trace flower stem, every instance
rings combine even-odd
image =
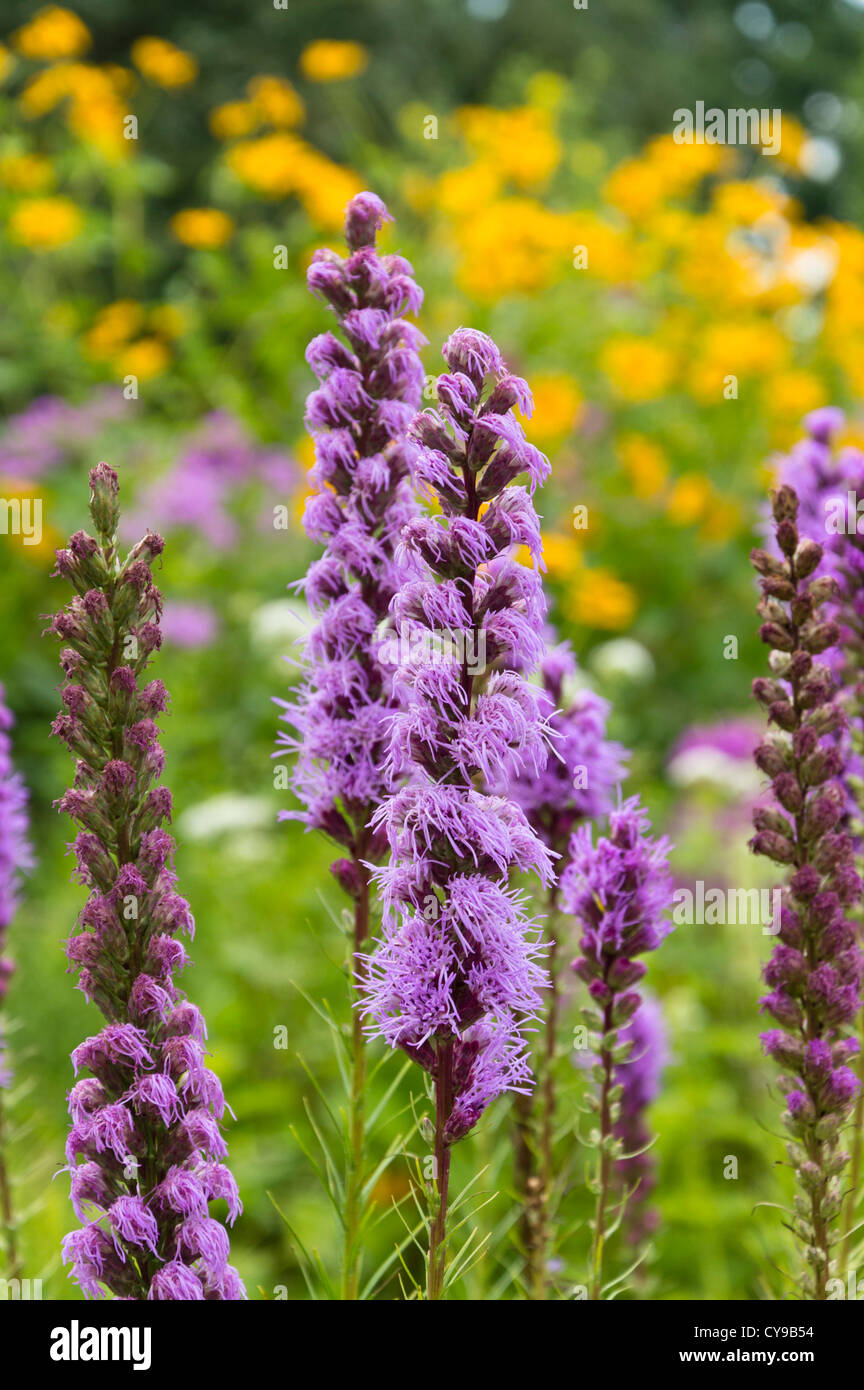
[[[557,943],[553,934],[557,914],[558,884],[551,886],[548,901],[548,921],[550,929],[547,960],[550,983],[541,1050],[536,1065],[540,1103],[539,1136],[535,1131],[533,1097],[516,1093],[514,1107],[516,1123],[514,1176],[517,1199],[521,1207],[519,1230],[524,1257],[524,1280],[529,1299],[545,1301],[548,1291],[546,1267],[550,1234],[548,1223],[549,1200],[553,1169],[554,1126],[557,1099],[555,1069],[560,998],[557,965]]]
[[[555,1117],[557,1097],[555,1069],[560,998],[557,965],[557,942],[554,935],[557,915],[558,887],[557,883],[550,888],[548,904],[548,921],[549,939],[548,968],[550,979],[549,1003],[545,1023],[542,1068],[542,1119],[540,1141],[541,1198],[543,1205],[543,1219],[541,1236],[545,1244],[547,1238],[546,1221],[553,1167],[553,1150]]]
[[[451,1151],[445,1136],[446,1126],[453,1108],[453,1042],[438,1042],[437,1049],[435,1089],[436,1111],[434,1159],[436,1194],[430,1231],[428,1260],[427,1299],[431,1301],[439,1300],[443,1294],[446,1259],[446,1235]]]
[[[839,1261],[839,1274],[844,1277],[848,1269],[852,1248],[853,1238],[851,1233],[854,1225],[862,1171],[862,1158],[864,1158],[864,1082],[858,1091],[852,1123],[851,1166],[849,1181],[849,1194],[847,1199],[844,1222],[847,1233],[841,1249]],[[864,1050],[864,1012],[862,1012],[859,1025],[862,1046]]]
[[[343,1252],[341,1297],[344,1302],[358,1299],[360,1256],[359,1227],[362,1203],[361,1198],[364,1174],[365,1126],[366,1052],[361,1013],[357,1005],[361,983],[362,963],[359,958],[369,934],[370,893],[368,873],[357,852],[354,862],[362,884],[355,902],[354,923],[350,969],[352,1013],[351,1066],[351,1087],[349,1105],[349,1138]]]
[[[5,1117],[3,1103],[2,1087],[0,1089],[0,1222],[2,1226],[6,1255],[7,1272],[6,1276],[9,1280],[20,1279],[21,1273],[18,1255],[11,1187],[6,1164],[5,1139]]]
[[[613,1062],[611,1048],[606,1045],[612,1032],[612,1004],[607,1004],[604,1011],[603,1030],[602,1063],[603,1075],[600,1093],[600,1121],[599,1166],[596,1198],[589,1292],[589,1299],[600,1300],[603,1281],[603,1265],[606,1230],[607,1211],[612,1173],[612,1156],[610,1145],[613,1134],[613,1125],[611,1095],[613,1084]]]

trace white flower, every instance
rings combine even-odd
[[[267,602],[254,611],[250,619],[250,628],[253,641],[261,647],[270,648],[292,646],[298,639],[307,637],[313,626],[312,612],[303,601],[294,599],[280,599]]]
[[[762,781],[761,775],[752,761],[732,758],[718,749],[704,745],[691,748],[674,757],[668,767],[669,780],[675,785],[684,788],[708,784],[735,800],[758,794]]]
[[[622,679],[635,683],[645,683],[653,677],[655,669],[653,657],[646,647],[634,639],[628,638],[617,638],[600,645],[591,652],[590,661],[597,676],[602,680]]]
[[[261,829],[275,822],[275,813],[269,800],[262,796],[251,796],[228,792],[210,798],[186,809],[178,819],[178,829],[182,836],[195,842],[215,838],[221,835]]]

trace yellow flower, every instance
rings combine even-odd
[[[571,271],[574,219],[570,216],[549,211],[534,199],[512,197],[481,204],[472,215],[461,218],[452,230],[462,256],[458,276],[460,286],[477,298],[494,300],[511,291],[532,292],[542,289]]]
[[[298,195],[312,220],[329,229],[339,229],[344,219],[344,208],[347,201],[363,188],[362,181],[351,171],[335,164],[296,136],[284,131],[237,143],[226,153],[226,162],[244,183],[265,196],[278,197],[293,193]]]
[[[670,467],[663,451],[653,440],[637,433],[623,435],[618,444],[618,452],[635,496],[645,499],[655,498],[664,489]]]
[[[247,88],[251,103],[263,123],[281,127],[291,127],[301,124],[305,117],[305,106],[302,99],[290,83],[280,77],[264,75],[253,79],[248,83]]]
[[[68,112],[67,121],[69,128],[84,141],[97,149],[109,160],[129,158],[134,151],[135,142],[124,137],[124,119],[128,113],[126,109],[113,95],[87,97],[73,100]]]
[[[636,612],[636,596],[633,588],[605,568],[584,570],[562,602],[562,608],[566,615],[574,621],[591,627],[615,631],[625,629],[631,624]]]
[[[24,57],[34,60],[52,60],[78,56],[89,48],[92,41],[90,33],[83,21],[71,11],[57,6],[48,6],[38,12],[30,22],[17,30],[12,36],[12,43]]]
[[[453,219],[457,219],[476,210],[478,205],[496,197],[500,189],[500,176],[489,161],[479,161],[466,167],[447,171],[435,183],[432,203]]]
[[[22,111],[26,117],[38,117],[53,109],[68,93],[68,75],[69,65],[59,65],[35,75],[26,85],[19,98]]]
[[[0,43],[0,81],[4,80],[7,75],[14,65],[14,59],[6,46]]]
[[[233,101],[213,109],[208,117],[211,131],[216,138],[221,140],[234,139],[250,134],[259,127],[259,113],[251,102]]]
[[[731,180],[718,184],[712,199],[712,207],[720,217],[731,222],[749,225],[770,214],[783,213],[790,203],[788,195],[766,180]]]
[[[641,402],[653,400],[663,395],[673,379],[675,364],[671,352],[665,347],[649,339],[630,335],[622,335],[608,339],[600,354],[600,367],[611,381],[617,393],[624,401]]]
[[[256,191],[271,197],[279,197],[296,190],[305,153],[308,148],[295,136],[284,133],[274,133],[252,140],[239,142],[226,153],[226,162],[241,180]]]
[[[700,520],[704,517],[711,502],[713,494],[710,482],[702,474],[689,473],[681,476],[675,483],[670,493],[666,510],[667,515],[672,522],[679,525],[688,525]]]
[[[36,251],[51,250],[69,243],[80,233],[83,223],[83,215],[77,205],[64,196],[55,198],[31,199],[19,203],[11,214],[9,228],[12,239]]]
[[[549,578],[570,581],[582,567],[582,557],[576,533],[569,535],[554,532],[544,535],[542,541],[543,557]]]
[[[556,440],[573,430],[577,425],[583,404],[582,394],[571,378],[563,374],[536,374],[530,383],[534,401],[534,412],[530,422],[530,436],[542,443]]]
[[[131,49],[132,61],[145,78],[164,88],[171,89],[186,86],[194,80],[198,72],[198,64],[193,57],[166,40],[156,37],[143,37],[134,42]]]
[[[816,374],[805,370],[790,370],[774,374],[766,381],[764,399],[766,408],[771,414],[797,423],[803,415],[819,407],[828,397],[822,381]]]
[[[134,375],[140,381],[151,379],[164,371],[170,361],[170,353],[168,347],[160,339],[153,337],[144,337],[130,345],[119,357],[117,365],[122,376]]]
[[[703,178],[721,169],[731,161],[726,147],[701,144],[677,145],[671,135],[659,137],[649,143],[641,156],[623,161],[612,173],[603,188],[604,198],[636,222],[657,212],[669,199],[689,193]]]
[[[346,203],[363,189],[363,183],[353,172],[319,156],[309,178],[304,177],[299,193],[305,209],[312,221],[326,229],[337,230],[343,227]]]
[[[688,369],[687,385],[693,397],[708,404],[722,401],[727,377],[738,377],[738,390],[753,376],[761,378],[784,369],[791,353],[789,341],[774,323],[766,320],[754,318],[750,320],[722,321],[708,325],[700,336],[698,354]]]
[[[128,85],[126,70],[115,68],[102,68],[82,63],[59,63],[36,75],[25,87],[20,98],[22,113],[29,118],[37,118],[51,111],[67,98],[71,100],[69,123],[72,129],[84,138],[113,152],[132,143],[123,139],[122,122],[126,109],[118,99]],[[121,152],[128,155],[131,151],[127,148]]]
[[[200,249],[215,249],[225,244],[231,237],[235,229],[235,224],[232,218],[220,210],[211,208],[193,208],[182,210],[173,216],[170,223],[173,234],[180,242],[190,247]]]
[[[302,485],[295,490],[293,498],[293,513],[297,522],[302,522],[307,499],[315,495],[320,489],[313,486],[307,475],[315,464],[315,445],[313,439],[307,434],[296,441],[294,447],[294,453],[306,474]]]
[[[104,307],[98,314],[93,324],[84,338],[85,352],[92,358],[98,360],[111,358],[123,344],[127,342],[140,328],[144,319],[144,310],[138,302],[133,300],[118,300]]]
[[[368,62],[367,50],[360,44],[355,42],[323,39],[313,42],[305,47],[300,56],[300,70],[308,80],[321,83],[334,82],[352,77],[364,70]]]
[[[661,172],[643,160],[634,158],[623,162],[611,173],[602,190],[606,200],[633,220],[638,220],[652,214],[665,201],[667,190]]]
[[[53,166],[47,158],[37,154],[6,155],[0,161],[0,181],[8,188],[18,192],[40,192],[52,184],[55,176]]]
[[[519,107],[502,110],[486,107],[464,107],[457,112],[456,121],[468,144],[481,161],[489,161],[501,177],[511,181],[521,189],[531,189],[545,184],[560,162],[562,150],[549,111],[534,107]]]
[[[136,74],[130,69],[118,64],[104,64],[101,70],[110,82],[113,89],[117,94],[126,96],[133,92],[139,85],[139,80]]]

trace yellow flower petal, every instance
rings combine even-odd
[[[49,6],[37,12],[31,21],[14,32],[11,40],[14,46],[23,57],[33,60],[52,60],[78,56],[89,48],[92,42],[91,34],[81,19],[70,10],[57,6]]]
[[[235,224],[232,218],[220,210],[211,208],[184,209],[173,216],[170,224],[173,235],[182,243],[195,249],[215,249],[225,244],[231,237],[235,229]]]
[[[322,39],[313,42],[305,47],[300,56],[300,70],[309,81],[323,83],[340,81],[354,76],[366,68],[368,61],[367,50],[357,42]]]
[[[77,237],[83,227],[83,215],[79,207],[66,197],[22,200],[13,211],[9,220],[9,231],[11,239],[36,251],[51,250],[69,243]]]
[[[179,88],[190,84],[198,74],[198,63],[193,57],[166,40],[156,37],[143,37],[134,42],[131,49],[132,61],[145,78],[166,89]]]

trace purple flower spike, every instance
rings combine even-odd
[[[836,587],[824,597],[822,609],[825,618],[839,625],[838,641],[820,655],[840,687],[838,695],[847,716],[847,724],[833,736],[844,762],[842,779],[848,795],[850,813],[859,820],[864,802],[864,759],[861,754],[864,698],[864,534],[858,532],[864,525],[859,516],[858,499],[864,496],[864,453],[852,446],[835,451],[832,440],[843,424],[843,413],[830,406],[810,413],[804,422],[810,436],[796,444],[779,468],[779,481],[793,488],[799,500],[799,524],[801,533],[820,545],[823,554],[813,573],[816,578],[831,577]]]
[[[345,259],[328,250],[316,251],[308,272],[309,287],[334,309],[341,336],[326,332],[311,342],[306,356],[321,385],[307,400],[307,423],[315,441],[316,461],[310,477],[317,490],[308,502],[304,522],[309,538],[325,547],[300,585],[318,622],[305,642],[306,673],[297,704],[283,703],[281,719],[295,731],[280,733],[276,757],[298,752],[292,785],[305,810],[284,815],[327,834],[359,861],[380,859],[384,842],[367,829],[371,814],[388,788],[385,766],[389,721],[394,701],[392,667],[379,659],[380,629],[406,569],[393,558],[401,528],[417,510],[410,481],[410,452],[404,432],[420,402],[423,372],[417,349],[426,340],[401,314],[418,309],[423,297],[402,257],[377,254],[375,231],[390,217],[382,201],[369,192],[356,195],[346,211],[346,233],[351,254]],[[360,891],[364,875],[357,867],[350,884],[334,865],[334,872],[348,890]]]
[[[86,1296],[130,1299],[220,1300],[246,1297],[235,1271],[228,1264],[228,1237],[222,1226],[207,1215],[209,1199],[227,1197],[232,1222],[240,1209],[235,1187],[210,1176],[226,1153],[218,1122],[225,1108],[218,1080],[205,1066],[204,1025],[197,1008],[184,1001],[175,977],[189,959],[175,932],[193,933],[189,905],[176,893],[172,839],[161,825],[170,819],[171,797],[159,783],[163,762],[155,720],[168,696],[160,681],[142,682],[149,653],[159,647],[160,596],[153,583],[149,561],[163,549],[160,537],[150,534],[121,562],[117,552],[118,484],[114,471],[102,463],[91,471],[91,514],[99,540],[78,533],[59,568],[77,592],[50,627],[68,643],[60,659],[69,680],[61,695],[70,715],[53,726],[77,758],[75,787],[57,803],[82,829],[74,843],[80,879],[91,891],[66,950],[71,968],[79,970],[79,987],[102,1011],[107,1025],[72,1053],[76,1074],[87,1069],[69,1093],[71,1127],[67,1147],[73,1206],[83,1225],[64,1240],[63,1257]]]
[[[524,473],[533,487],[546,473],[545,459],[528,444],[512,412],[515,389],[495,344],[482,333],[460,328],[443,348],[451,373],[438,378],[439,410],[418,414],[410,431],[418,446],[414,475],[441,502],[441,515],[414,519],[403,529],[403,549],[416,565],[415,577],[403,585],[390,606],[401,641],[397,678],[405,703],[393,716],[389,770],[404,781],[374,814],[373,826],[387,835],[392,861],[376,872],[384,903],[383,940],[367,963],[364,1010],[370,1032],[401,1048],[432,1075],[436,1093],[437,1199],[430,1239],[428,1298],[441,1297],[450,1146],[470,1131],[496,1095],[531,1087],[523,1028],[538,1010],[547,975],[540,965],[540,934],[521,894],[509,887],[509,872],[535,873],[546,885],[552,880],[552,856],[512,798],[486,790],[499,775],[541,774],[548,754],[549,733],[537,690],[520,674],[540,659],[545,605],[538,573],[510,559],[510,547],[536,537],[537,521],[528,490],[514,483]]]
[[[524,810],[534,830],[553,853],[564,856],[576,824],[608,814],[615,798],[615,790],[626,775],[627,750],[606,738],[607,703],[589,689],[579,689],[572,696],[566,686],[576,676],[576,661],[569,643],[556,641],[551,627],[546,632],[547,649],[539,665],[543,688],[538,699],[554,740],[544,771],[530,771],[510,780],[510,794]],[[552,1233],[548,1213],[554,1180],[553,1138],[556,1127],[557,1089],[554,1062],[557,1053],[560,1004],[559,885],[550,889],[546,927],[550,988],[545,1005],[541,1044],[536,1051],[537,1097],[518,1095],[515,1100],[514,1170],[517,1196],[522,1206],[519,1233],[525,1257],[525,1284],[532,1297],[546,1299],[549,1271],[548,1250]]]
[[[5,1195],[2,1219],[7,1272],[10,1279],[21,1277],[21,1270],[12,1208],[13,1198],[11,1175],[7,1168],[7,1157],[3,1141],[6,1130],[3,1120],[4,1090],[10,1086],[13,1078],[6,1051],[2,1017],[9,981],[13,973],[13,964],[6,949],[7,932],[18,906],[22,874],[34,866],[28,835],[29,824],[27,808],[28,794],[22,778],[13,767],[10,731],[14,724],[14,717],[5,702],[5,691],[0,683],[0,1189]]]
[[[390,784],[387,754],[391,716],[399,697],[392,663],[385,657],[391,603],[409,568],[396,553],[401,528],[416,515],[407,427],[420,403],[423,372],[418,350],[426,341],[404,314],[418,312],[423,300],[409,264],[399,255],[379,255],[375,235],[391,217],[380,198],[366,191],[349,202],[344,225],[349,254],[345,259],[328,250],[316,251],[308,271],[308,287],[333,309],[339,333],[323,332],[308,345],[306,359],[321,384],[307,399],[306,422],[315,444],[315,464],[310,476],[316,490],[307,502],[304,523],[308,538],[325,548],[300,584],[316,622],[305,641],[305,675],[296,702],[279,701],[288,730],[279,733],[275,758],[297,751],[292,788],[305,809],[281,814],[323,832],[347,853],[330,866],[336,881],[353,902],[353,935],[349,965],[353,1004],[363,969],[361,954],[370,933],[370,866],[381,862],[387,840],[370,822]],[[346,1191],[341,1292],[345,1300],[357,1298],[361,1247],[357,1232],[363,1200],[365,1048],[362,1017],[354,1010],[350,1106],[351,1151],[345,1175]]]
[[[861,902],[862,885],[855,868],[852,840],[845,827],[849,799],[840,779],[844,773],[844,718],[834,677],[840,628],[830,615],[840,590],[834,575],[820,573],[824,547],[798,527],[799,499],[792,487],[784,483],[772,497],[777,554],[754,550],[751,561],[761,578],[761,638],[770,648],[770,677],[754,681],[754,694],[776,729],[756,750],[756,765],[771,778],[775,803],[755,811],[752,850],[788,868],[777,944],[763,974],[770,991],[761,1004],[780,1027],[763,1034],[764,1050],[785,1068],[781,1081],[787,1104],[783,1120],[792,1137],[787,1152],[802,1189],[795,1200],[794,1232],[801,1243],[805,1269],[800,1286],[806,1299],[825,1300],[837,1263],[832,1256],[844,1186],[842,1174],[850,1156],[840,1148],[840,1133],[852,1110],[859,1083],[845,1064],[852,1053],[850,1033],[861,1005],[862,958],[852,920]],[[815,437],[810,448],[825,448]]]
[[[647,1199],[656,1184],[653,1155],[649,1148],[651,1135],[646,1116],[647,1109],[659,1093],[662,1073],[668,1057],[664,1019],[659,1003],[647,997],[620,1034],[621,1041],[631,1044],[628,1056],[615,1067],[615,1082],[622,1086],[620,1114],[614,1133],[624,1149],[616,1164],[616,1177],[627,1194],[623,1232],[628,1243],[638,1247],[658,1225],[658,1213],[648,1205]]]
[[[598,1088],[598,1165],[590,1287],[590,1299],[602,1298],[604,1248],[613,1187],[621,1188],[622,1171],[617,1166],[633,1151],[626,1147],[625,1080],[615,1069],[625,1062],[639,1065],[638,1038],[632,1020],[646,1007],[636,987],[645,975],[645,965],[638,957],[657,948],[672,929],[666,914],[672,900],[673,884],[667,861],[671,846],[667,838],[651,839],[648,816],[635,797],[623,802],[609,817],[609,834],[594,843],[590,826],[578,827],[571,840],[570,861],[561,878],[562,905],[582,923],[581,954],[572,967],[587,985],[593,1006],[583,1011],[589,1028],[597,1038],[595,1072]],[[619,1097],[617,1087],[625,1086]]]
[[[18,906],[21,876],[34,865],[28,837],[27,790],[20,775],[13,767],[10,731],[14,724],[14,717],[5,702],[5,691],[0,683],[0,1007],[1,1011],[13,968],[12,962],[6,953],[6,934]],[[11,1075],[5,1056],[3,1033],[0,1025],[0,1087],[9,1086]]]

